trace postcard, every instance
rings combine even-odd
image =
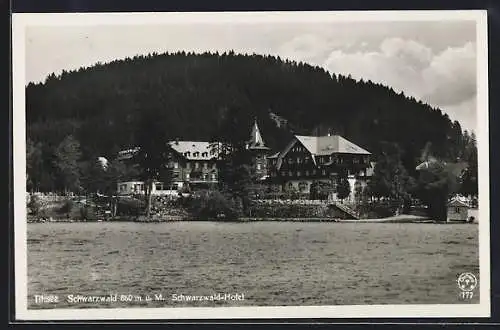
[[[488,74],[486,11],[400,11],[93,13],[12,14],[15,272],[15,307],[18,320],[102,320],[331,318],[490,317]]]

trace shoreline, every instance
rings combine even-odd
[[[80,220],[58,219],[39,221],[28,221],[28,223],[77,223],[118,222],[154,223],[183,222],[209,222],[232,223],[266,222],[307,222],[316,223],[320,222],[337,223],[418,223],[451,224],[477,224],[477,222],[472,223],[464,222],[442,222],[433,220],[426,217],[407,215],[400,215],[385,218],[367,219],[346,219],[324,218],[266,218],[244,217],[234,220],[209,219],[203,220],[191,219],[187,219],[183,217],[155,218],[148,220],[142,220],[130,218],[103,220]]]

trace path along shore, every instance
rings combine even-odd
[[[248,217],[244,217],[233,221],[220,219],[206,220],[206,221],[229,222],[256,222],[260,221],[265,222],[273,221],[278,222],[324,222],[347,223],[432,223],[436,222],[427,217],[402,214],[404,215],[399,215],[385,218],[371,219],[359,219],[359,220],[327,218],[280,218],[270,217],[266,218]],[[123,218],[119,218],[107,220],[82,220],[60,219],[52,219],[41,221],[29,221],[32,222],[112,222],[149,222],[153,223],[164,222],[187,221],[200,221],[202,220],[188,219],[181,217],[177,217],[171,216],[166,218],[139,219]]]

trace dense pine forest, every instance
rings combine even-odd
[[[276,151],[288,142],[292,134],[321,135],[328,133],[339,134],[372,152],[376,160],[385,155],[387,146],[396,147],[398,160],[409,175],[416,176],[415,167],[419,162],[424,148],[435,157],[448,161],[467,161],[467,151],[474,142],[474,134],[463,130],[458,122],[454,122],[442,111],[380,84],[329,73],[322,68],[269,56],[208,53],[198,54],[180,52],[173,54],[153,54],[125,59],[50,76],[42,83],[30,83],[26,88],[26,100],[28,172],[32,189],[48,191],[60,188],[62,179],[75,183],[75,178],[60,173],[74,173],[74,167],[102,156],[112,161],[120,149],[136,145],[142,113],[158,113],[169,136],[187,140],[210,140],[228,111],[236,107],[242,115],[241,126],[249,132],[253,119],[257,117],[265,142]],[[78,163],[68,164],[67,155],[72,153]]]

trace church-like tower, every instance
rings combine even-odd
[[[267,155],[271,149],[266,146],[257,123],[257,120],[255,119],[252,129],[250,138],[247,143],[247,150],[251,151],[253,163],[253,172],[257,180],[264,180],[268,174],[267,167]]]

